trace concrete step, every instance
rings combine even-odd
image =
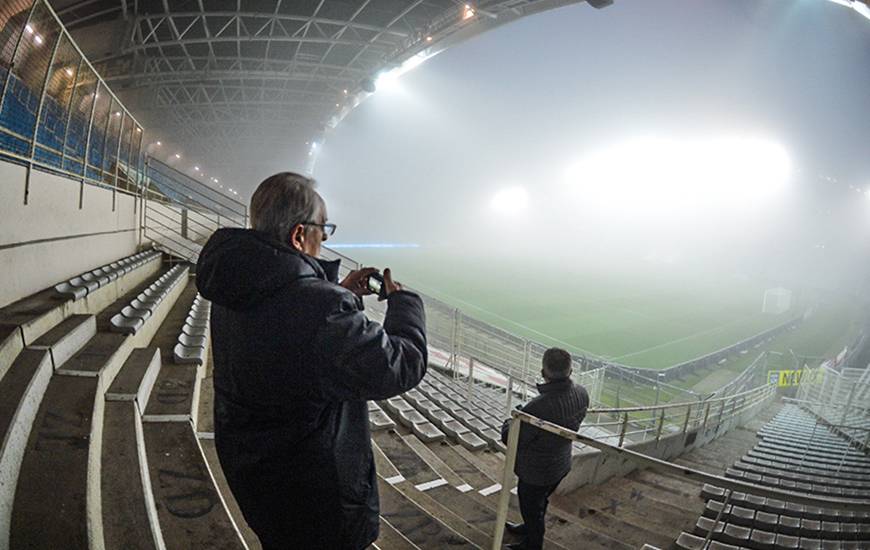
[[[222,472],[213,439],[206,439],[198,437],[198,440],[207,464],[212,473],[217,488],[225,503],[230,515],[238,528],[249,550],[261,550],[262,547],[259,540],[256,535],[246,522]]]
[[[21,351],[0,383],[0,439],[3,443],[0,449],[0,516],[0,533],[6,534],[11,520],[11,510],[19,472],[33,424],[54,369],[60,367],[94,335],[96,325],[93,315],[72,315],[44,334],[29,347]]]
[[[89,480],[89,452],[98,440],[99,427],[93,424],[95,402],[98,398],[99,381],[98,377],[54,376],[49,383],[29,437],[19,476],[13,505],[11,527],[11,548],[88,548],[92,537],[99,538],[101,529],[88,514],[89,494],[93,489],[90,485],[95,483],[98,491],[99,479]],[[46,521],[46,506],[51,508],[51,521]]]
[[[370,547],[378,550],[417,550],[419,547],[415,545],[394,528],[394,527],[382,517],[380,518],[379,535],[377,541]]]
[[[201,367],[194,365],[181,365],[162,363],[152,392],[146,406],[143,419],[147,422],[179,422],[188,423],[197,418],[197,410],[199,403],[197,397],[199,388]]]
[[[19,353],[4,377],[0,381],[0,450],[0,548],[8,547],[8,537],[14,496],[20,469],[32,428],[44,394],[52,375],[52,365],[50,355],[46,350],[25,350]]]
[[[501,490],[499,481],[487,475],[475,465],[473,456],[461,447],[444,443],[426,445],[439,459],[471,486],[467,493],[471,498],[495,511]],[[567,548],[575,548],[581,540],[583,547],[593,549],[608,549],[629,550],[631,546],[611,536],[607,531],[590,528],[586,523],[580,523],[558,509],[551,505],[546,516],[547,529],[546,534],[547,540]],[[522,522],[516,495],[512,492],[509,502],[509,521]],[[510,535],[506,535],[506,541],[513,542]]]
[[[480,548],[450,529],[441,522],[433,518],[422,509],[405,497],[395,488],[379,476],[378,483],[380,500],[381,516],[395,528],[402,536],[421,549],[443,550],[445,548]]]
[[[107,401],[135,401],[140,409],[144,409],[156,381],[161,364],[159,350],[153,347],[133,349],[118,374],[113,381],[105,395]]]
[[[157,549],[163,541],[156,518],[156,509],[144,454],[144,443],[142,425],[137,403],[133,400],[106,400],[104,414],[101,477],[101,488],[103,533],[106,548],[124,548]]]
[[[190,424],[181,422],[145,422],[143,426],[150,480],[155,500],[160,528],[167,549],[207,548],[212,549],[238,549],[245,548],[241,535],[228,512],[212,478]]]
[[[96,333],[96,320],[93,315],[81,314],[75,314],[68,317],[34,341],[29,347],[38,350],[48,350],[51,356],[54,369],[58,369],[79,351]]]

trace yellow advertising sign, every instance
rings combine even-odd
[[[768,383],[782,387],[789,387],[796,386],[802,383],[807,384],[816,384],[821,382],[823,377],[823,373],[822,369],[815,369],[811,370],[776,370],[768,372]]]

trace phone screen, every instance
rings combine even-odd
[[[380,294],[383,282],[373,276],[369,276],[367,284],[369,289],[372,293],[376,294]]]

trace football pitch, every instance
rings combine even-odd
[[[467,314],[511,332],[543,343],[641,368],[660,369],[706,354],[778,325],[797,314],[797,308],[780,315],[761,314],[761,306],[765,285],[742,278],[715,276],[698,277],[661,270],[634,275],[605,272],[563,272],[558,269],[518,269],[506,263],[436,259],[418,251],[354,251],[355,257],[372,265],[392,267],[397,278],[409,286],[461,309]],[[803,352],[808,355],[821,355],[850,328],[852,314],[847,304],[830,305],[822,312],[826,321],[804,337],[818,343]]]

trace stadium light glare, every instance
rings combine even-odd
[[[44,42],[44,40],[39,34],[35,35],[34,39],[37,44],[40,45]]]
[[[74,72],[72,68],[68,67],[65,69],[65,73],[69,76],[73,76]]]
[[[471,18],[475,15],[475,11],[474,10],[470,5],[466,4],[465,4],[463,13],[462,18],[463,20],[467,20]]]
[[[421,52],[407,59],[399,66],[389,70],[379,73],[375,81],[375,90],[394,90],[398,88],[398,81],[399,77],[419,66],[431,56],[425,52]]]
[[[181,155],[177,153],[173,156],[177,159],[180,159],[181,157]]]
[[[511,215],[516,214],[525,210],[528,204],[528,194],[524,188],[517,186],[513,186],[499,191],[493,196],[490,203],[490,207],[498,213]]]
[[[32,26],[29,24],[28,23],[25,27],[25,30],[27,34],[33,34],[34,30]]]
[[[648,212],[665,213],[705,206],[746,206],[779,191],[786,183],[791,171],[790,159],[782,146],[762,138],[726,137],[686,140],[656,138],[631,139],[586,155],[566,170],[566,182],[579,201],[591,207],[629,212]]]
[[[200,169],[200,167],[199,166],[195,166],[193,167],[194,171],[199,171]]]
[[[161,141],[157,141],[156,144],[158,146],[162,146],[162,142]]]

